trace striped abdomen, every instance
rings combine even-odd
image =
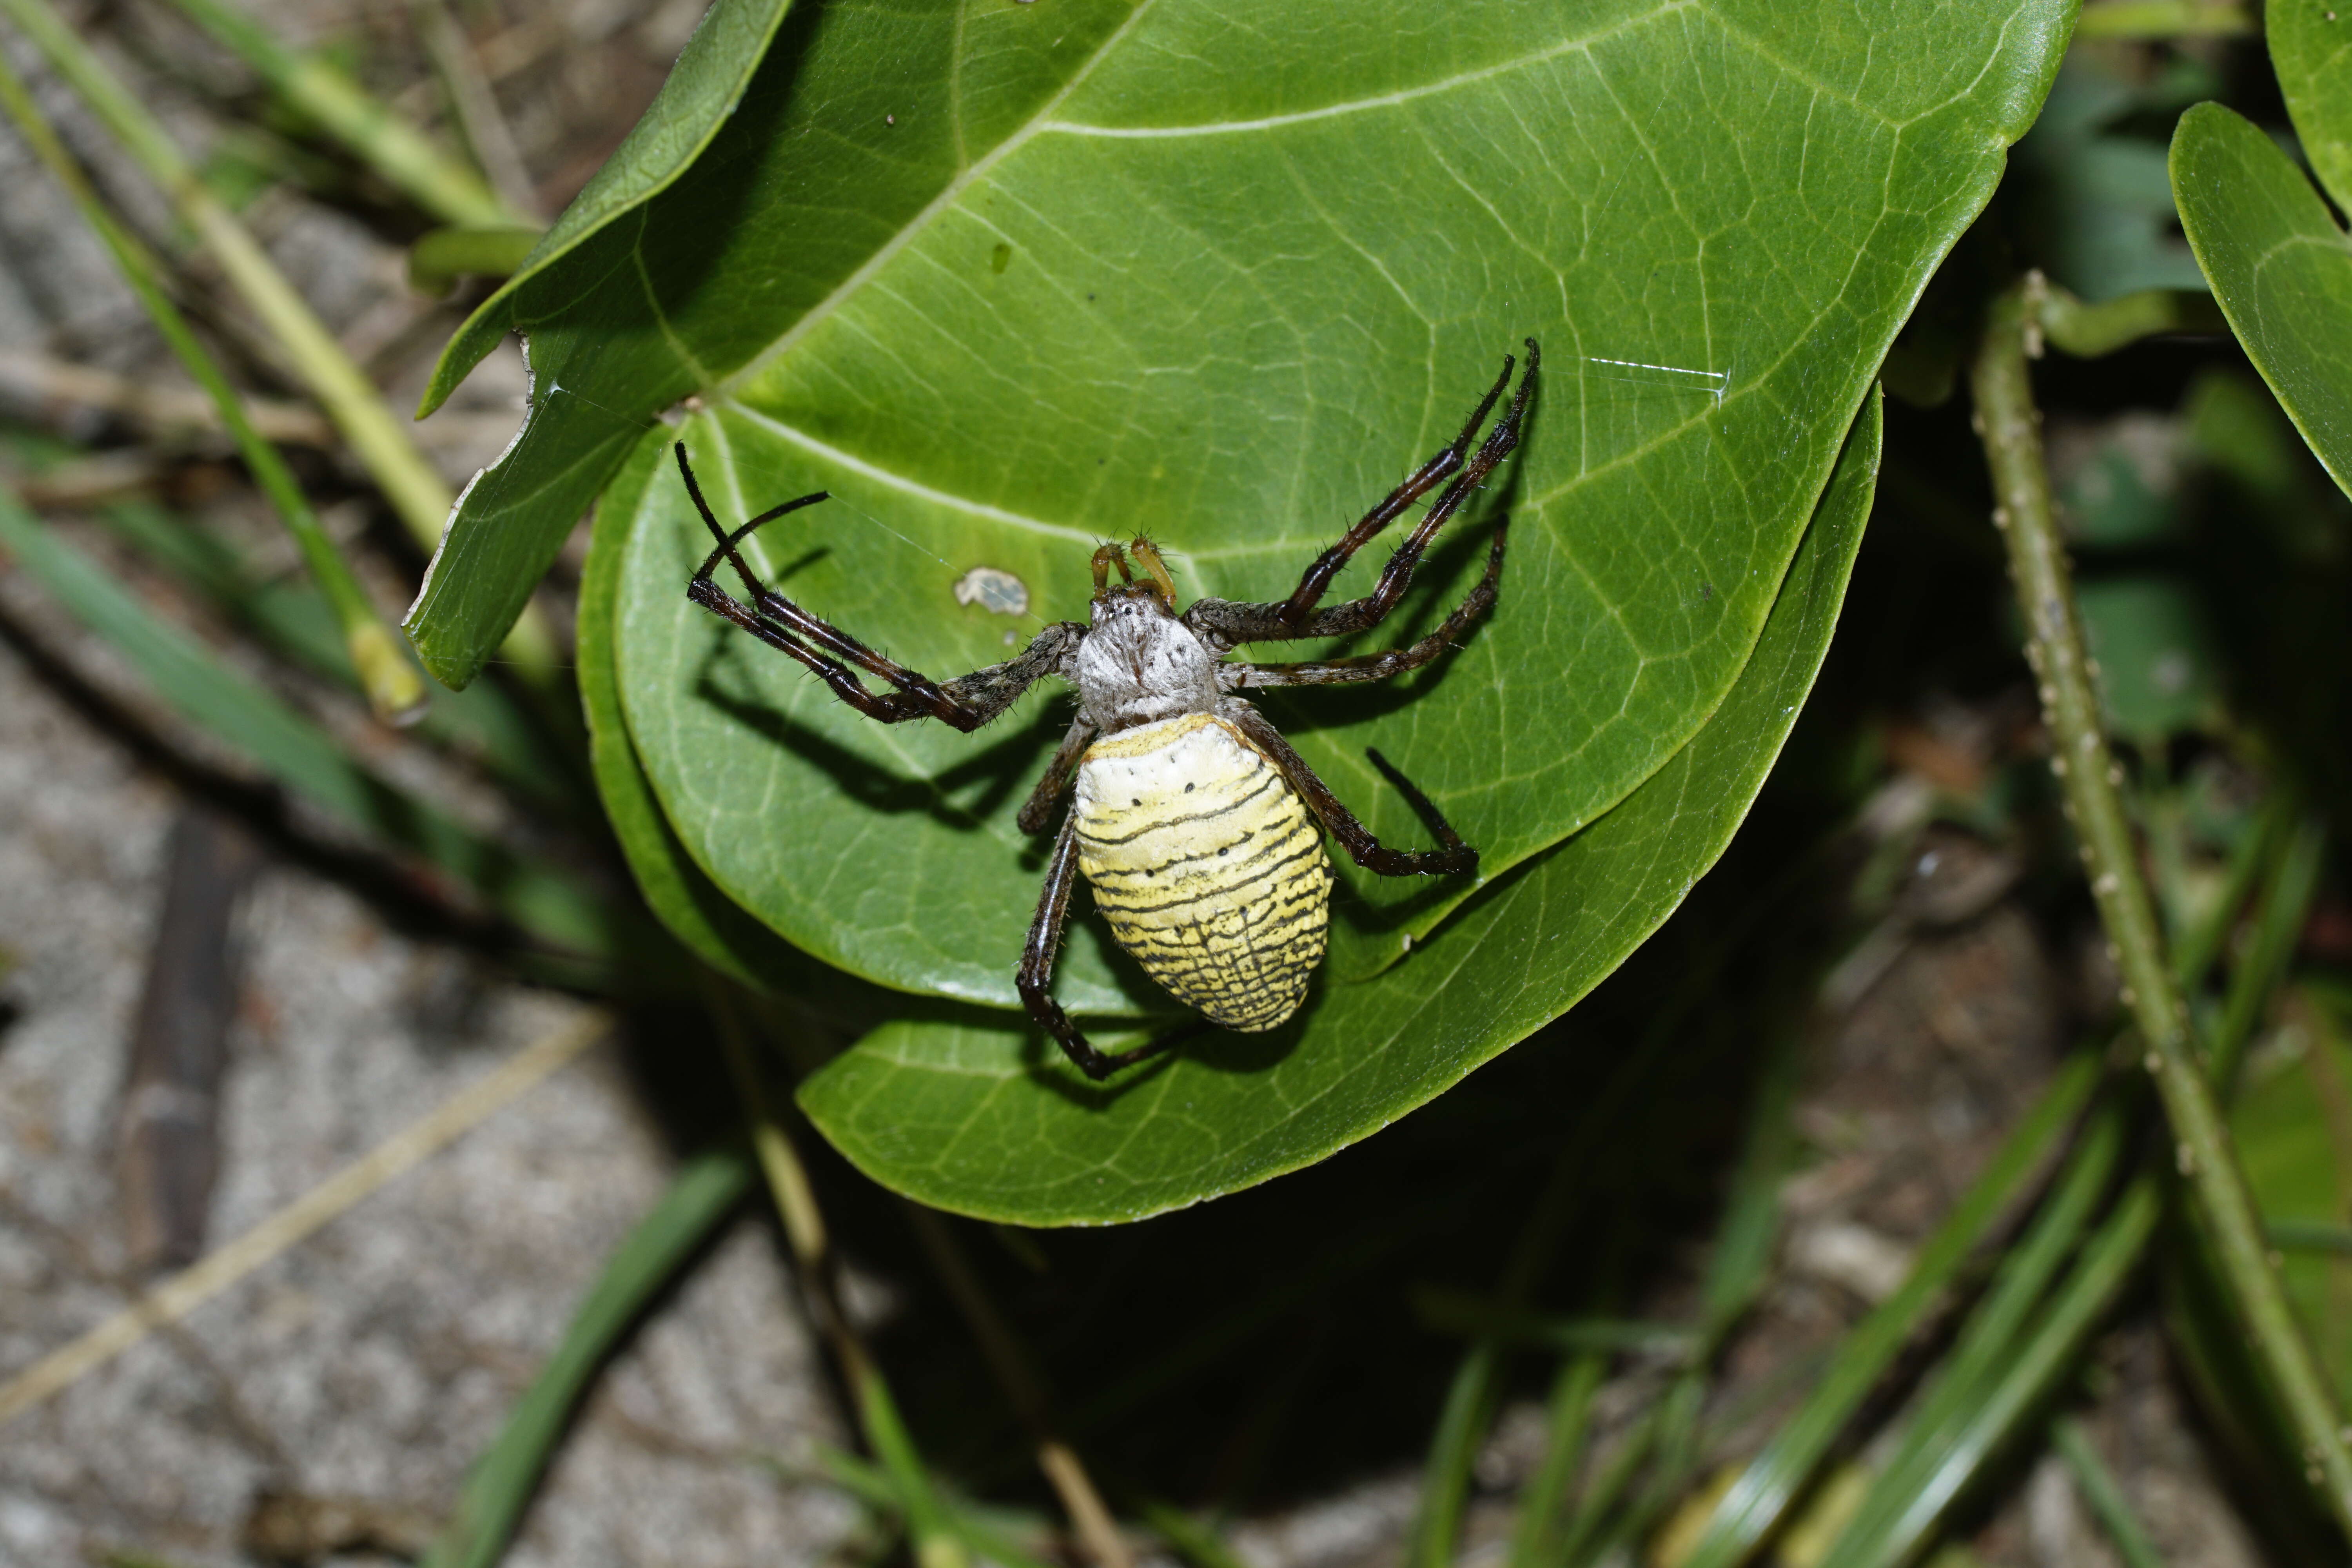
[[[1295,1013],[1326,947],[1331,876],[1316,824],[1279,772],[1231,725],[1208,714],[1192,714],[1122,731],[1091,746],[1077,773],[1075,810],[1077,860],[1117,940],[1167,990],[1216,1025],[1242,1031],[1271,1030]]]

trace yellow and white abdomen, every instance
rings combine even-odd
[[[1077,860],[1117,940],[1167,990],[1216,1025],[1247,1033],[1275,1028],[1297,1011],[1327,944],[1331,874],[1315,820],[1278,771],[1230,724],[1209,714],[1193,713],[1120,731],[1092,745],[1079,767],[1075,808]]]

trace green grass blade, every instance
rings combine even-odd
[[[1589,1351],[1564,1362],[1548,1401],[1547,1440],[1544,1458],[1518,1500],[1509,1555],[1510,1568],[1540,1568],[1553,1561],[1564,1503],[1581,1466],[1591,1424],[1592,1400],[1607,1373],[1608,1355]]]
[[[2053,1279],[2074,1250],[2122,1157],[2123,1119],[2109,1107],[2093,1120],[2022,1241],[2005,1258],[1986,1295],[1970,1314],[1951,1353],[1916,1403],[1904,1438],[1880,1470],[1822,1568],[1847,1568],[1890,1560],[1874,1554],[1881,1542],[1927,1528],[1918,1512],[1923,1497],[1954,1495],[1967,1478],[1952,1476],[1955,1438],[1990,1406],[2018,1357],[2019,1345]]]
[[[2023,1342],[2014,1347],[1992,1386],[1922,1448],[1922,1462],[1905,1482],[1900,1508],[1885,1517],[1874,1515],[1869,1500],[1819,1568],[1890,1568],[1913,1555],[1947,1509],[1979,1475],[2069,1371],[2088,1334],[2120,1295],[2157,1225],[2160,1205],[2154,1180],[2143,1175],[2131,1184],[2085,1247],[2076,1266]]]
[[[1482,1338],[1470,1348],[1456,1370],[1432,1440],[1420,1509],[1408,1560],[1425,1568],[1451,1568],[1477,1450],[1491,1422],[1498,1401],[1504,1348],[1492,1338]]]
[[[2099,1519],[2126,1568],[2163,1568],[2163,1561],[2078,1420],[2063,1415],[2053,1423],[2052,1432],[2054,1447],[2072,1471],[2087,1504]]]
[[[332,612],[319,593],[299,581],[264,578],[221,536],[143,498],[131,498],[102,506],[98,515],[118,536],[214,604],[268,648],[321,677],[359,689],[359,681]],[[582,820],[586,781],[576,778],[514,698],[497,682],[478,682],[461,692],[441,691],[413,729],[418,737],[455,751],[536,804]]]
[[[2181,933],[2174,947],[2174,974],[2186,994],[2196,994],[2236,923],[2241,911],[2273,858],[2281,835],[2286,831],[2290,822],[2281,802],[2273,801],[2263,810],[2258,823],[2233,848],[2221,891],[2207,918]]]
[[[241,400],[167,295],[162,266],[120,225],[54,133],[15,70],[0,58],[0,104],[115,259],[118,268],[167,343],[217,408],[242,457],[300,552],[318,588],[335,615],[353,669],[377,715],[388,722],[407,724],[422,715],[428,700],[422,675],[369,600],[337,546],[327,534],[289,467],[247,419]]]
[[[126,657],[161,700],[189,722],[246,755],[279,784],[339,820],[416,857],[462,884],[530,936],[585,955],[626,955],[641,969],[660,950],[647,943],[645,923],[570,874],[522,857],[388,784],[352,758],[332,738],[266,691],[225,668],[188,634],[163,621],[87,557],[37,521],[5,487],[0,487],[0,542],[69,613]]]
[[[702,1154],[683,1165],[663,1197],[624,1239],[577,1310],[562,1342],[509,1415],[497,1437],[468,1473],[449,1524],[421,1561],[422,1568],[488,1568],[501,1557],[581,1397],[598,1371],[644,1309],[715,1231],[751,1186],[752,1168],[747,1151],[731,1148]]]
[[[175,0],[179,9],[214,39],[241,58],[284,100],[428,214],[450,225],[495,225],[519,221],[482,180],[460,161],[443,153],[392,108],[374,98],[333,63],[288,48],[265,26],[226,0]]]
[[[2282,849],[2256,911],[2253,937],[2242,959],[2234,966],[2221,1015],[2211,1037],[2209,1069],[2221,1099],[2228,1100],[2242,1055],[2295,949],[2325,862],[2326,829],[2314,817],[2297,823]]]
[[[1935,1304],[1940,1293],[2060,1147],[2099,1079],[2096,1056],[2085,1052],[2065,1065],[1974,1184],[1920,1250],[1910,1276],[1898,1290],[1854,1327],[1811,1398],[1747,1468],[1720,1502],[1685,1568],[1728,1568],[1743,1560],[1784,1516],[1793,1499],[1805,1488],[1843,1428]]]

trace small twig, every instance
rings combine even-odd
[[[2105,738],[2066,555],[2055,520],[2028,363],[2033,291],[2021,284],[1991,302],[1971,367],[1972,390],[1996,498],[1994,519],[2004,537],[2046,722],[2058,742],[2053,762],[2090,877],[2092,891],[2122,972],[2124,1001],[2148,1047],[2147,1061],[2175,1136],[2177,1162],[2210,1226],[2233,1310],[2289,1415],[2312,1480],[2347,1536],[2352,1536],[2352,1459],[2339,1436],[2333,1405],[2269,1259],[2261,1224],[2212,1090],[2196,1057],[2184,998],[2172,973],[2118,788],[2122,777]]]
[[[288,102],[425,211],[445,223],[470,225],[511,223],[522,215],[508,210],[490,189],[461,163],[444,154],[388,105],[374,99],[341,69],[324,59],[296,53],[228,0],[174,0],[182,11],[220,44],[236,55]]]
[[[164,890],[142,992],[131,1031],[118,1135],[119,1194],[129,1253],[136,1268],[184,1267],[202,1255],[218,1157],[216,1108],[238,993],[241,952],[236,935],[236,910],[260,861],[258,846],[240,826],[197,802],[184,803],[172,829]]]
[[[1133,1568],[1134,1555],[1076,1453],[1055,1428],[1048,1389],[1026,1348],[996,1309],[944,1220],[936,1212],[910,1202],[903,1204],[919,1238],[981,1345],[984,1358],[1034,1442],[1038,1467],[1059,1498],[1079,1544],[1099,1568]]]
[[[442,0],[414,0],[412,11],[421,41],[442,83],[460,133],[494,189],[512,213],[530,222],[543,218],[533,184],[507,121],[468,37]]]
[[[919,1568],[966,1568],[970,1561],[904,1425],[885,1379],[840,1303],[837,1259],[804,1168],[769,1105],[764,1085],[739,1016],[726,994],[714,983],[708,990],[722,1050],[745,1107],[756,1155],[782,1222],[811,1318],[831,1349],[868,1446],[894,1484],[914,1545]]]
[[[201,390],[159,384],[36,353],[0,348],[0,396],[28,406],[88,408],[120,418],[152,436],[170,437],[192,433],[224,433],[226,427],[215,401]],[[247,397],[241,404],[252,428],[266,440],[323,448],[336,441],[332,426],[312,408],[295,403]]]
[[[435,1154],[551,1074],[606,1034],[610,1021],[603,1012],[591,1012],[552,1031],[323,1183],[193,1266],[164,1281],[121,1311],[0,1385],[0,1425],[46,1400],[165,1325],[172,1324],[320,1228],[393,1180]]]

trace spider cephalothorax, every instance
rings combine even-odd
[[[939,683],[895,663],[758,583],[736,546],[763,522],[826,498],[823,491],[787,502],[727,532],[706,505],[680,443],[676,454],[689,493],[718,543],[689,584],[689,598],[799,660],[861,713],[887,723],[934,717],[969,733],[1002,712],[1040,677],[1056,675],[1077,687],[1079,710],[1040,783],[1018,815],[1024,832],[1042,833],[1065,790],[1074,795],[1049,858],[1045,882],[1017,974],[1029,1014],[1095,1079],[1165,1047],[1167,1039],[1115,1056],[1095,1050],[1049,993],[1074,880],[1083,872],[1116,939],[1160,984],[1213,1024],[1242,1031],[1271,1030],[1297,1012],[1326,947],[1331,877],[1317,822],[1363,868],[1383,876],[1472,872],[1478,860],[1423,795],[1377,753],[1367,754],[1431,823],[1442,847],[1412,852],[1382,847],[1240,692],[1253,688],[1363,682],[1394,676],[1433,660],[1495,603],[1507,523],[1498,519],[1482,580],[1437,629],[1406,647],[1323,661],[1259,665],[1229,657],[1243,643],[1345,636],[1377,625],[1401,599],[1433,535],[1516,445],[1539,358],[1530,339],[1527,368],[1507,413],[1475,447],[1477,433],[1511,380],[1512,359],[1458,435],[1315,560],[1287,601],[1253,605],[1203,597],[1178,614],[1173,582],[1156,547],[1144,538],[1096,551],[1090,621],[1049,625],[1016,659]],[[1328,585],[1356,551],[1441,483],[1445,489],[1395,552],[1369,595],[1318,609]],[[744,582],[751,603],[734,599],[712,577],[724,558]],[[860,669],[888,684],[886,691],[866,689]]]

